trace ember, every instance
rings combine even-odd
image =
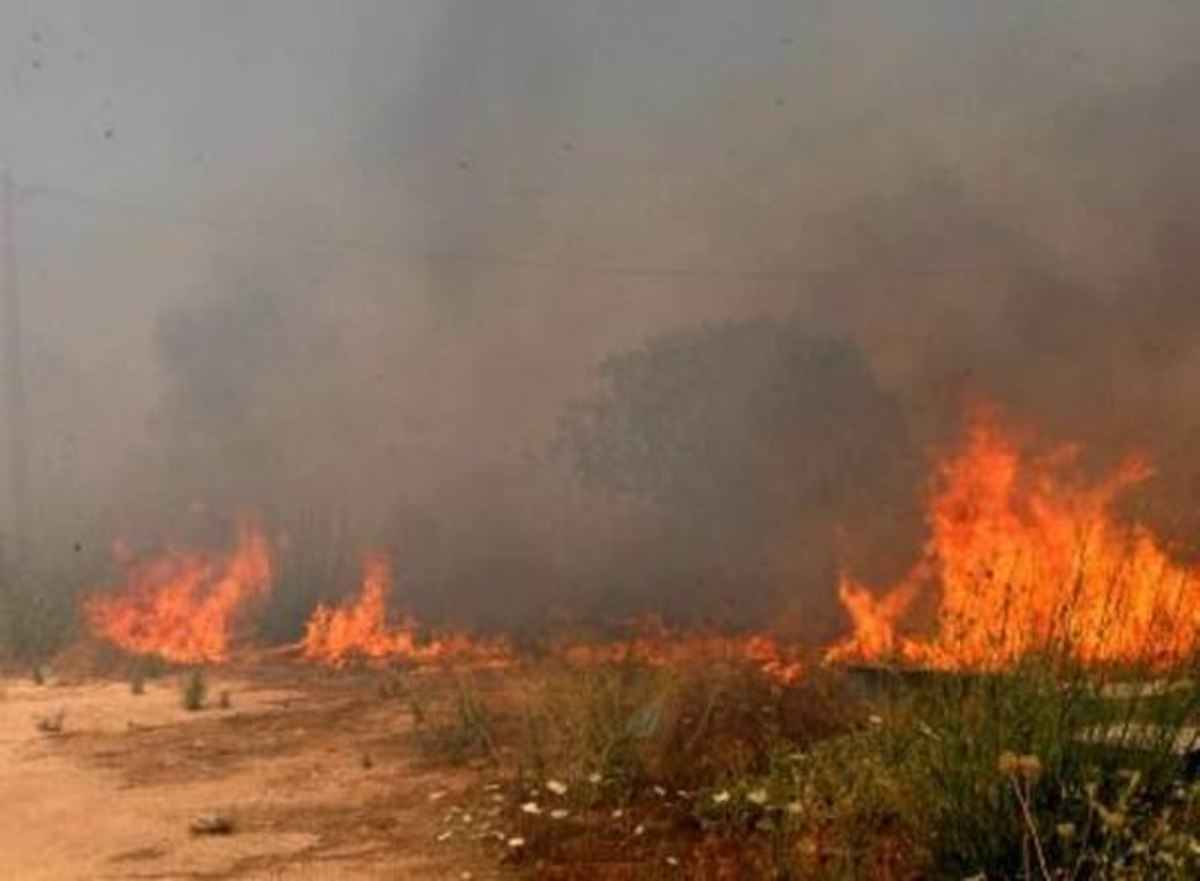
[[[745,634],[691,633],[672,630],[656,619],[645,619],[632,624],[633,633],[628,639],[608,642],[564,642],[555,646],[556,653],[570,662],[583,665],[630,662],[655,667],[675,666],[699,662],[722,662],[744,663],[756,668],[766,675],[783,683],[795,683],[802,675],[805,667],[797,649],[785,645],[767,634]]]

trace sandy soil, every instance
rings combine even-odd
[[[400,703],[379,699],[365,686],[304,670],[242,673],[210,678],[210,705],[226,690],[232,706],[188,712],[181,707],[177,682],[169,677],[148,682],[143,695],[134,695],[126,682],[51,683],[39,686],[28,681],[0,680],[0,878],[27,881],[71,879],[439,879],[494,878],[497,866],[473,842],[452,838],[441,841],[443,807],[472,786],[472,774],[436,770],[421,760],[407,732],[412,724]],[[236,829],[231,836],[198,836],[188,833],[191,818],[212,811],[232,817]],[[62,733],[40,731],[36,720],[63,713]]]

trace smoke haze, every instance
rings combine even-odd
[[[347,590],[361,550],[392,549],[406,600],[427,614],[507,627],[552,610],[721,614],[721,602],[750,593],[744,616],[785,612],[790,624],[814,632],[836,627],[832,575],[840,559],[898,572],[921,535],[915,502],[927,453],[953,434],[965,395],[986,393],[1049,436],[1085,441],[1101,463],[1140,447],[1161,464],[1148,504],[1181,541],[1194,535],[1200,417],[1190,397],[1200,373],[1200,269],[1193,251],[1200,228],[1200,9],[1179,2],[812,2],[710,0],[322,2],[23,2],[1,8],[0,160],[17,183],[17,250],[27,340],[36,558],[45,578],[75,588],[95,582],[116,536],[152,543],[176,536],[216,537],[238,511],[260,511],[293,550],[283,593],[301,603]],[[586,480],[562,431],[573,405],[620,400],[607,364],[659,363],[686,411],[711,405],[712,426],[745,419],[795,445],[797,481],[779,510],[721,562],[697,550],[751,523],[735,484],[787,482],[787,468],[742,469],[698,509]],[[752,457],[758,433],[673,438],[670,456]],[[782,356],[748,367],[746,332],[790,341],[801,354],[836,346],[836,359]],[[813,462],[844,471],[834,450],[871,432],[854,480],[807,480]],[[795,396],[750,393],[763,386],[800,389]],[[688,354],[661,355],[691,333]]]

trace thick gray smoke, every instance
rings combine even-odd
[[[1200,418],[1190,400],[1200,373],[1200,270],[1193,252],[1200,218],[1200,9],[1177,3],[908,2],[452,0],[407,3],[93,4],[12,3],[2,11],[4,160],[20,184],[21,291],[27,317],[38,561],[45,578],[74,588],[96,577],[111,538],[215,537],[238,511],[258,511],[288,549],[277,617],[281,634],[312,600],[348,590],[363,549],[393,550],[407,602],[423,614],[508,626],[550,614],[780,615],[810,633],[835,627],[831,572],[848,559],[867,572],[897,571],[921,534],[914,501],[928,452],[953,434],[966,394],[989,394],[1048,435],[1084,441],[1100,463],[1140,446],[1162,466],[1148,502],[1177,538],[1193,536]],[[705,488],[699,495],[646,491],[644,454],[613,454],[631,443]],[[607,407],[621,418],[589,429],[577,417]],[[721,601],[751,595],[732,614]]]

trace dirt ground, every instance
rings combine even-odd
[[[497,863],[474,840],[445,834],[445,808],[477,782],[472,771],[448,771],[424,761],[410,736],[412,722],[401,702],[381,700],[368,684],[306,668],[218,672],[210,676],[208,707],[194,713],[182,709],[178,682],[172,675],[148,681],[143,694],[135,695],[127,681],[0,681],[0,878],[27,881],[73,879],[351,879],[484,879],[498,877]],[[233,835],[191,835],[188,824],[195,816],[215,812],[233,819]],[[38,721],[62,714],[62,732],[40,731]],[[218,708],[220,692],[228,692],[230,707]]]

